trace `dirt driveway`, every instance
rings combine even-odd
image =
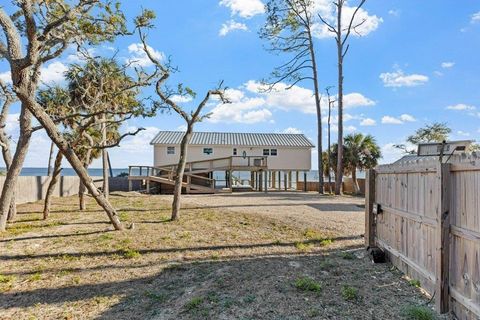
[[[183,206],[191,208],[217,209],[250,214],[278,221],[299,228],[318,230],[323,234],[333,238],[338,238],[337,247],[363,244],[364,224],[364,198],[347,196],[338,197],[328,196],[320,196],[316,193],[282,192],[257,193],[247,192],[241,193],[206,195],[187,195],[182,198]],[[170,200],[171,196],[160,196]]]

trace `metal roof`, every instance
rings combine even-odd
[[[194,132],[189,145],[217,145],[240,146],[273,146],[296,147],[315,147],[303,134],[265,133],[232,133],[210,132]],[[160,131],[149,144],[170,145],[180,144],[184,134],[182,131]]]

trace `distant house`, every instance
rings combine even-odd
[[[303,134],[261,133],[232,133],[210,132],[194,132],[188,149],[187,162],[208,160],[233,156],[240,159],[250,157],[267,157],[267,170],[296,171],[309,171],[311,168],[311,151],[314,146]],[[180,145],[184,132],[174,131],[161,131],[157,135],[151,142],[154,147],[154,166],[163,166],[177,163],[179,159]]]
[[[296,181],[299,181],[300,171],[304,172],[304,180],[306,180],[306,172],[311,169],[311,152],[314,145],[302,134],[260,133],[231,133],[209,132],[194,132],[188,147],[187,162],[185,170],[184,183],[186,193],[210,193],[222,191],[232,191],[236,188],[243,189],[247,188],[258,190],[280,189],[287,190],[292,189],[292,172],[296,172]],[[149,191],[151,183],[159,186],[160,192],[170,192],[175,180],[175,171],[180,155],[180,144],[185,132],[175,131],[160,131],[151,142],[153,146],[153,167],[137,166],[131,166],[129,172],[129,181],[141,180],[146,183],[146,187]],[[214,172],[224,172],[226,178],[214,179]],[[240,172],[250,172],[250,179],[241,179]]]

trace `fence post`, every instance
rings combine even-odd
[[[375,192],[376,194],[375,185],[375,169],[370,169],[366,171],[365,190],[365,245],[367,248],[375,245],[375,222],[373,210],[373,206],[375,201]]]
[[[439,163],[438,162],[436,174],[436,193],[438,196],[437,201],[437,224],[435,232],[436,262],[435,303],[437,311],[442,314],[449,311],[449,260],[450,238],[450,216],[449,212],[450,206],[450,174],[451,164]]]

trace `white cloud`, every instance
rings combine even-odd
[[[380,161],[381,164],[388,164],[398,160],[407,154],[404,151],[400,149],[395,147],[396,143],[387,143],[381,147],[382,158]],[[416,150],[416,146],[409,144],[406,145],[406,146],[408,150]]]
[[[178,95],[174,95],[169,99],[176,103],[178,103],[178,104],[191,102],[194,99],[190,96],[188,95],[186,96]]]
[[[344,127],[344,130],[349,133],[351,133],[357,130],[358,129],[354,126],[348,126]]]
[[[248,31],[248,26],[247,28],[246,24],[234,21],[235,20],[231,20],[227,22],[223,24],[222,23],[222,28],[220,29],[219,34],[221,36],[225,36],[232,31],[237,30]]]
[[[403,114],[398,117],[398,118],[390,116],[386,116],[382,117],[382,121],[381,119],[382,124],[402,124],[406,122],[413,122],[417,120],[412,116],[408,114]]]
[[[299,134],[303,133],[302,130],[301,130],[297,128],[291,127],[289,127],[285,129],[281,132],[283,133],[290,134]]]
[[[45,67],[40,68],[41,77],[40,75],[40,81],[46,84],[50,84],[57,83],[64,81],[64,76],[66,71],[67,72],[68,71],[68,67],[59,61],[51,63]]]
[[[447,106],[446,109],[448,110],[465,111],[471,111],[476,110],[476,108],[475,106],[459,103],[461,104],[451,105]]]
[[[353,93],[344,95],[344,107],[347,108],[351,108],[365,106],[374,106],[376,103],[372,100],[366,97],[359,93]]]
[[[400,10],[396,9],[392,9],[388,11],[388,14],[394,16],[399,16],[400,14]]]
[[[41,83],[50,85],[62,82],[65,80],[65,74],[68,70],[68,67],[61,62],[57,61],[49,64],[40,68],[40,81]],[[7,83],[12,83],[11,76],[11,71],[7,71],[0,74],[0,79]]]
[[[374,119],[368,118],[363,119],[360,123],[360,126],[374,126],[376,125],[376,121]]]
[[[11,72],[10,71],[6,71],[1,73],[0,74],[0,80],[1,80],[6,83],[8,83],[8,84],[12,82],[11,76]]]
[[[259,0],[221,0],[219,4],[222,6],[228,7],[231,11],[231,16],[237,15],[243,18],[250,18],[256,15],[261,14],[265,12],[265,8],[263,3]]]
[[[442,72],[438,71],[434,71],[434,73],[435,75],[440,77],[444,75]]]
[[[183,125],[181,125],[177,127],[177,130],[182,131],[186,131],[187,129],[187,125],[185,124]]]
[[[461,136],[466,137],[470,136],[470,133],[459,130],[458,132],[457,130],[457,135]]]
[[[68,71],[68,67],[61,62],[57,61],[49,64],[40,68],[40,82],[51,85],[57,83],[64,81],[65,79],[64,74]],[[6,71],[0,74],[0,79],[7,83],[12,83],[11,76],[11,71]]]
[[[128,51],[131,55],[131,57],[127,59],[127,62],[133,65],[144,67],[152,66],[153,64],[146,54],[143,49],[143,45],[140,43],[133,43],[128,46]],[[155,50],[151,47],[147,46],[153,57],[159,60],[163,60],[165,57],[163,53]]]
[[[145,127],[145,130],[141,131],[136,135],[127,137],[120,143],[120,147],[109,149],[109,155],[111,159],[112,165],[115,168],[125,168],[131,165],[151,165],[153,160],[152,151],[153,150],[150,142],[155,136],[158,133],[159,129],[155,127]],[[122,130],[122,132],[131,132],[136,130],[136,127],[126,125]],[[93,163],[92,167],[101,166],[100,160],[97,162]]]
[[[480,22],[480,11],[475,13],[471,16],[471,23],[475,23]]]
[[[452,68],[455,64],[455,62],[442,62],[441,65],[441,67],[445,69]]]
[[[314,95],[312,90],[297,86],[294,86],[287,90],[287,85],[283,83],[279,83],[273,90],[266,92],[264,87],[261,83],[251,80],[245,84],[245,87],[249,92],[257,94],[265,99],[266,106],[279,109],[286,111],[290,111],[294,110],[309,114],[316,114],[316,109]]]
[[[283,83],[277,84],[273,90],[267,90],[266,86],[254,80],[250,80],[237,89],[227,89],[226,96],[232,103],[224,105],[220,104],[216,105],[211,111],[213,113],[210,119],[211,122],[229,122],[252,123],[264,121],[272,121],[272,111],[276,110],[300,112],[306,114],[316,115],[316,108],[313,90],[294,85],[290,90],[287,85]],[[352,93],[344,96],[345,100],[345,107],[349,108],[374,105],[376,103],[359,93]],[[324,112],[327,107],[327,98],[323,96],[321,105]],[[344,114],[344,122],[354,118],[350,114]],[[332,122],[336,120],[332,116]]]
[[[370,15],[364,8],[359,8],[352,26],[359,25],[351,35],[354,36],[365,36],[376,30],[383,21],[382,18],[375,15]],[[319,14],[328,22],[332,25],[336,26],[336,8],[330,0],[315,0],[313,11],[313,16],[317,16]],[[329,28],[320,21],[312,26],[313,35],[318,38],[329,38],[335,35],[327,29]],[[347,26],[349,23],[356,8],[345,5],[343,8],[342,25]]]
[[[410,87],[417,86],[425,84],[429,80],[428,76],[423,75],[419,74],[414,74],[406,75],[402,70],[398,69],[396,71],[389,73],[384,73],[380,74],[380,78],[383,82],[385,87]]]
[[[241,90],[233,89],[227,89],[225,93],[225,97],[230,100],[231,103],[225,104],[221,103],[216,105],[211,111],[211,115],[208,121],[214,123],[234,123],[232,122],[251,124],[253,123],[264,122],[271,119],[272,114],[265,106],[265,99],[258,97],[247,97]]]
[[[408,114],[403,114],[400,116],[400,120],[402,120],[404,122],[414,122],[417,120],[414,117]]]
[[[403,123],[400,119],[389,116],[383,116],[381,122],[384,124],[403,124]]]

